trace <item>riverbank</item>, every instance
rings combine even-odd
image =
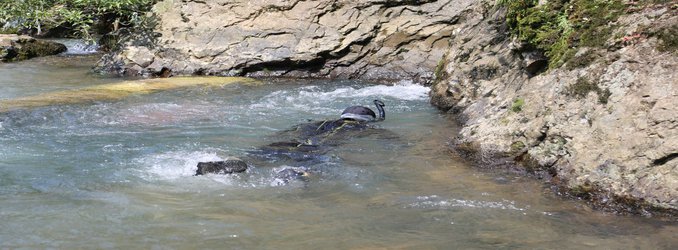
[[[542,178],[561,192],[590,201],[595,207],[616,212],[649,215],[675,215],[678,209],[678,137],[676,133],[678,98],[676,79],[677,57],[665,36],[676,27],[676,7],[668,3],[653,3],[640,6],[622,0],[619,16],[596,25],[609,30],[608,36],[598,36],[602,45],[568,50],[571,61],[553,64],[540,51],[515,39],[506,20],[507,7],[492,1],[367,1],[358,3],[327,1],[292,1],[276,4],[249,4],[245,1],[210,3],[203,1],[161,1],[153,7],[159,23],[157,31],[161,35],[152,46],[127,46],[120,52],[107,55],[99,63],[99,70],[124,75],[220,75],[353,78],[375,80],[409,79],[433,84],[432,103],[441,109],[459,115],[463,127],[453,148],[476,160],[481,168],[510,167]],[[582,12],[584,22],[595,17]],[[201,25],[220,22],[220,26]]]

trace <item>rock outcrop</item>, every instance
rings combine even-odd
[[[8,62],[24,60],[31,58],[58,54],[66,51],[67,49],[65,45],[50,41],[36,39],[29,36],[6,34],[0,34],[0,62]]]
[[[457,23],[463,21],[465,15],[477,2],[471,0],[441,1],[376,0],[362,1],[337,0],[309,1],[290,0],[284,1],[258,1],[230,0],[200,1],[196,0],[180,1],[165,0],[158,3],[153,9],[159,24],[157,31],[161,34],[155,46],[127,46],[120,52],[108,55],[100,62],[99,69],[130,75],[154,75],[164,70],[176,75],[193,75],[324,77],[373,79],[412,79],[426,81],[432,78],[432,72],[447,49]]]
[[[621,17],[614,26],[616,35],[607,40],[605,48],[580,48],[575,58],[564,66],[544,72],[546,64],[533,55],[539,51],[526,51],[524,47],[509,36],[505,21],[505,8],[491,6],[489,18],[478,18],[466,20],[437,75],[440,76],[432,91],[432,104],[460,115],[463,125],[456,146],[461,152],[468,153],[485,166],[520,166],[522,170],[536,174],[570,194],[590,200],[596,206],[616,211],[647,214],[660,213],[676,214],[678,208],[678,52],[661,50],[662,41],[641,29],[649,27],[676,27],[678,20],[675,8],[670,5],[655,5]]]

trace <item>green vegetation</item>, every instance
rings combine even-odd
[[[596,84],[584,77],[582,77],[577,79],[576,83],[567,87],[566,91],[570,95],[580,99],[586,97],[590,91],[596,92],[598,96],[599,102],[603,104],[607,104],[609,97],[612,93],[607,89],[602,89]]]
[[[519,152],[520,152],[527,146],[521,141],[514,141],[510,146],[510,151],[514,153]]]
[[[594,62],[597,58],[601,56],[598,52],[594,52],[594,51],[589,50],[584,53],[580,55],[576,55],[567,63],[565,67],[569,70],[572,70],[578,68],[582,68],[587,66]]]
[[[66,29],[73,35],[91,40],[94,26],[102,24],[109,24],[113,27],[108,30],[116,30],[121,27],[134,27],[144,21],[144,12],[148,11],[155,0],[0,0],[0,29],[5,24],[5,32],[15,32],[26,29],[34,30],[39,36],[46,30],[59,27]]]
[[[524,99],[522,98],[518,98],[514,100],[511,106],[510,110],[517,113],[521,111],[522,111],[523,107],[525,103]]]
[[[656,35],[660,42],[658,49],[665,52],[674,52],[678,50],[678,25],[674,25],[669,27],[659,30]]]
[[[434,70],[434,78],[432,81],[432,85],[436,85],[449,77],[446,71],[447,61],[447,54],[444,54],[438,62],[436,67]]]
[[[542,50],[549,59],[549,68],[556,68],[571,60],[579,47],[602,47],[611,34],[613,28],[611,24],[623,13],[624,7],[620,0],[549,0],[546,4],[538,5],[538,0],[500,0],[500,4],[507,6],[507,23],[513,34],[528,45],[528,49]]]
[[[592,192],[595,192],[595,186],[587,182],[585,184],[576,186],[571,188],[568,193],[571,195],[585,199],[591,199],[592,197]]]

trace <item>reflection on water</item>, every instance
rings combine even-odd
[[[457,132],[452,118],[441,114],[428,104],[427,88],[407,83],[385,86],[349,81],[316,81],[272,80],[261,86],[232,85],[221,87],[184,89],[130,97],[121,101],[67,106],[54,106],[0,115],[0,248],[277,248],[288,249],[311,248],[445,248],[606,248],[676,248],[678,228],[675,223],[648,218],[620,217],[590,210],[580,202],[565,200],[555,196],[539,182],[526,177],[477,170],[448,152],[445,145]],[[274,173],[290,162],[256,162],[245,174],[193,176],[198,161],[220,160],[232,156],[242,156],[263,145],[273,142],[276,133],[310,120],[335,119],[347,105],[370,105],[373,99],[382,99],[386,104],[387,119],[375,126],[398,135],[396,140],[369,136],[350,138],[328,151],[322,161],[313,163],[317,173],[307,182],[275,185]],[[101,78],[86,73],[93,59],[56,57],[0,66],[0,98],[5,99],[122,80]]]

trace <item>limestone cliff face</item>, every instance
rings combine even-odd
[[[524,170],[535,173],[561,187],[568,193],[590,199],[596,206],[637,213],[667,212],[674,215],[678,207],[678,58],[675,51],[661,52],[657,37],[642,35],[641,27],[675,26],[678,22],[674,7],[667,5],[648,8],[620,18],[616,26],[618,37],[607,40],[605,49],[580,48],[576,58],[587,56],[592,62],[588,65],[570,66],[579,63],[576,59],[567,65],[541,73],[533,69],[540,63],[518,43],[507,36],[504,9],[496,7],[492,9],[494,16],[482,19],[470,19],[462,26],[449,51],[444,69],[437,73],[442,77],[432,89],[432,103],[446,110],[457,113],[462,117],[463,127],[457,142],[457,148],[475,157],[485,166],[506,164],[522,166]]]
[[[374,79],[400,79],[405,78],[426,81],[432,77],[433,70],[449,46],[450,37],[454,34],[455,26],[476,3],[471,0],[438,1],[376,0],[365,1],[341,0],[303,1],[296,0],[276,1],[215,0],[211,1],[188,0],[184,1],[165,0],[155,6],[154,11],[159,19],[158,31],[161,35],[155,49],[135,46],[126,47],[121,53],[107,56],[100,64],[100,68],[115,71],[119,73],[150,75],[169,70],[175,75],[205,74],[212,75],[282,76],[301,77],[328,77]]]

